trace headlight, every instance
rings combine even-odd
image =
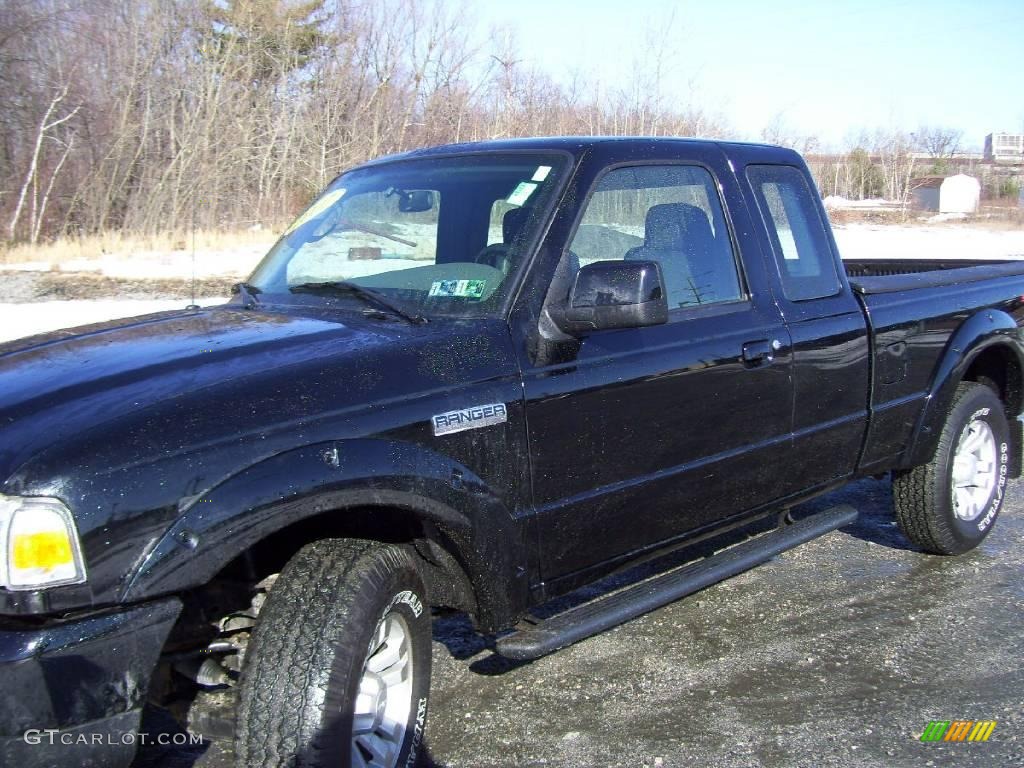
[[[57,499],[41,497],[16,497],[0,495],[0,585],[12,590],[28,590],[61,585],[81,583],[87,579],[77,531],[71,513],[63,503]]]

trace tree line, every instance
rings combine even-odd
[[[3,0],[0,11],[0,205],[6,238],[33,241],[45,236],[99,232],[114,228],[137,232],[242,226],[289,217],[340,170],[371,157],[437,143],[534,134],[721,134],[725,127],[699,108],[667,108],[658,87],[662,74],[658,49],[636,62],[632,86],[613,90],[579,77],[565,85],[517,57],[515,39],[507,34],[479,35],[465,23],[467,10],[444,0],[225,0]]]
[[[454,0],[3,0],[0,5],[0,224],[5,240],[35,242],[42,238],[120,230],[141,233],[273,224],[291,216],[338,172],[371,157],[433,144],[527,135],[728,135],[729,125],[710,111],[665,97],[664,82],[679,78],[664,29],[651,30],[622,85],[613,87],[580,73],[562,80],[521,58],[513,35],[501,29],[481,31],[465,20],[473,16]],[[897,194],[906,183],[900,167],[890,171]],[[842,190],[850,197],[862,191],[852,179]]]

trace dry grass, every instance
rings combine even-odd
[[[834,225],[843,225],[855,223],[886,224],[892,225],[903,224],[913,220],[913,212],[899,209],[873,210],[866,210],[851,208],[840,208],[827,210],[830,222]]]
[[[1024,208],[1014,205],[983,205],[977,216],[971,217],[967,221],[973,226],[979,226],[987,229],[1008,230],[1019,230],[1024,229]]]
[[[866,210],[854,208],[828,209],[828,215],[832,225],[861,224],[943,226],[969,226],[981,229],[1001,231],[1012,231],[1024,229],[1024,209],[1013,206],[983,204],[980,211],[975,215],[935,222],[928,220],[937,213],[922,211],[910,208],[905,211],[899,209],[883,210]]]
[[[267,245],[275,240],[275,231],[267,229],[246,229],[235,231],[209,230],[192,233],[161,233],[149,235],[135,235],[112,231],[103,234],[80,237],[67,237],[36,245],[18,244],[11,246],[0,244],[0,263],[42,262],[51,264],[53,269],[59,269],[60,265],[75,260],[92,260],[112,256],[116,258],[129,258],[135,254],[155,254],[191,251],[194,247],[197,252],[226,251]]]

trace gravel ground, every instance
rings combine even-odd
[[[1014,483],[994,533],[975,551],[957,558],[932,557],[909,549],[891,520],[888,481],[867,479],[804,507],[805,512],[845,501],[862,510],[858,523],[797,548],[752,571],[536,662],[519,666],[492,654],[492,642],[475,636],[463,617],[449,616],[436,620],[431,713],[427,733],[428,759],[436,766],[711,766],[986,766],[1024,766],[1024,672],[1019,665],[1024,649],[1022,564],[1024,560],[1024,483]],[[203,751],[151,751],[139,756],[136,768],[227,768],[231,763],[230,746],[214,742]],[[928,720],[998,720],[988,743],[923,743],[918,740]]]

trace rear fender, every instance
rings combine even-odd
[[[1004,346],[1010,350],[1023,368],[1024,358],[1021,351],[1020,332],[1014,319],[1005,312],[989,309],[977,313],[962,323],[949,340],[938,365],[923,409],[909,443],[900,463],[900,468],[910,468],[928,462],[934,454],[938,440],[957,387],[961,383],[974,360],[984,351],[995,346]],[[1017,450],[1010,455],[1020,454],[1019,428],[1013,414],[1011,433],[1017,436]],[[1016,469],[1019,475],[1019,458]]]
[[[182,515],[148,551],[128,581],[120,598],[127,603],[201,586],[248,548],[292,524],[320,513],[334,516],[342,529],[346,513],[354,508],[383,507],[404,510],[443,531],[457,551],[453,553],[465,570],[476,595],[478,624],[487,629],[507,625],[525,608],[528,595],[525,547],[514,517],[496,494],[466,467],[419,445],[379,439],[358,439],[320,443],[285,452],[244,469],[198,497],[182,500]]]

